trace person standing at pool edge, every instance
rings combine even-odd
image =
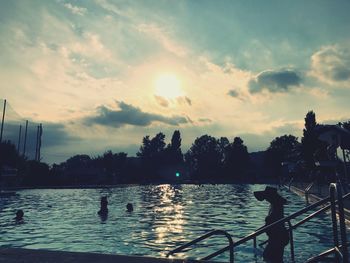
[[[283,222],[266,231],[268,238],[268,243],[263,253],[264,260],[268,262],[275,263],[279,263],[283,262],[283,258],[284,248],[289,242],[289,234]],[[277,193],[277,189],[272,187],[267,186],[264,191],[258,191],[254,192],[254,196],[260,201],[267,200],[270,204],[270,208],[268,216],[265,219],[265,225],[269,225],[283,218],[284,218],[284,206],[287,201],[281,196]]]

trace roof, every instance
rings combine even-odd
[[[325,141],[330,144],[334,143],[336,142],[342,149],[346,149],[350,150],[350,131],[338,125],[318,125],[315,129],[319,139]]]

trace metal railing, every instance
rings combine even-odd
[[[233,244],[232,236],[227,232],[222,230],[212,230],[204,235],[177,248],[167,253],[169,254],[165,255],[168,257],[173,254],[177,253],[203,240],[215,235],[223,235],[228,239],[229,243],[228,249],[230,250],[230,262],[233,263],[234,259]]]
[[[253,240],[253,245],[255,249],[257,246],[257,237],[274,227],[280,224],[288,223],[288,228],[290,240],[291,260],[295,261],[293,230],[299,226],[307,222],[313,218],[329,209],[331,209],[334,244],[333,248],[317,256],[317,258],[321,258],[333,253],[335,254],[339,262],[348,262],[349,257],[347,247],[346,232],[344,212],[343,199],[350,197],[350,192],[343,196],[342,195],[341,188],[334,183],[330,184],[330,196],[325,198],[271,224],[263,227],[240,239],[238,241],[232,242],[227,246],[201,259],[202,260],[209,260],[229,250],[230,252],[230,262],[234,262],[234,248],[250,240]],[[177,253],[190,246],[213,235],[212,233],[221,230],[214,230],[192,241],[169,252],[168,251],[167,257],[176,253]],[[325,206],[307,216],[296,224],[292,225],[290,221],[303,214],[321,206]],[[336,213],[337,211],[336,206],[338,203],[339,223],[341,240],[341,244],[339,244],[338,235],[338,226]],[[223,231],[228,239],[233,240],[227,232]],[[330,205],[326,205],[329,201]],[[317,261],[309,261],[313,263]]]
[[[322,259],[326,258],[330,255],[334,254],[337,262],[341,262],[345,263],[349,262],[348,244],[347,242],[345,221],[343,199],[350,194],[348,194],[343,197],[341,187],[338,187],[335,183],[330,185],[331,209],[332,225],[333,233],[333,237],[334,247],[321,253],[318,255],[309,259],[306,263],[318,262]],[[337,212],[338,211],[339,222],[339,226],[341,241],[341,245],[339,242]],[[336,204],[338,204],[338,209],[336,208]]]
[[[315,182],[316,181],[311,182],[305,189],[306,190],[304,190],[306,195],[309,194],[310,191],[313,186],[314,186]]]

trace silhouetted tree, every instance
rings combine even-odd
[[[230,144],[230,143],[227,137],[221,137],[218,141],[219,148],[221,152],[222,158],[221,163],[223,164],[225,162],[226,154],[226,149]]]
[[[268,169],[271,174],[271,176],[275,177],[281,174],[281,163],[284,161],[295,161],[298,157],[298,152],[300,147],[300,143],[298,142],[298,138],[292,135],[282,135],[284,136],[276,137],[270,144],[270,145],[266,151],[265,160]]]
[[[123,152],[118,153],[114,153],[110,150],[107,150],[102,156],[98,156],[92,159],[92,166],[97,167],[107,175],[107,181],[103,182],[107,184],[116,183],[117,180],[125,180],[127,179],[122,177],[125,176],[125,169],[127,157],[127,154]]]
[[[109,150],[104,153],[101,159],[102,159],[102,166],[109,175],[111,175],[114,171],[114,158],[113,154],[111,150]]]
[[[21,158],[17,152],[16,147],[16,146],[9,141],[4,141],[0,143],[0,168],[5,165],[13,167],[17,167],[17,166],[21,160]]]
[[[307,168],[309,169],[313,169],[315,164],[314,163],[314,155],[318,147],[318,141],[315,129],[317,125],[316,120],[316,116],[314,112],[313,111],[309,111],[306,115],[305,120],[305,127],[303,130],[303,136],[301,140],[302,144],[302,153],[303,159],[305,162]]]
[[[185,155],[185,159],[191,170],[193,174],[193,178],[198,179],[214,179],[215,181],[215,176],[220,175],[221,169],[221,162],[223,158],[223,152],[220,146],[219,141],[214,137],[207,135],[203,135],[195,140],[191,147]]]
[[[166,149],[165,150],[165,163],[168,165],[174,165],[183,163],[183,155],[181,149],[181,136],[180,131],[176,130],[175,130],[173,134],[171,139],[171,143],[167,145]]]
[[[158,176],[157,171],[160,166],[161,166],[164,159],[165,144],[164,139],[165,141],[165,135],[161,132],[157,134],[151,140],[149,136],[145,136],[143,139],[143,143],[140,148],[139,153],[138,151],[137,156],[141,158],[143,164],[144,170],[148,175],[148,179],[159,179],[157,178]]]
[[[73,170],[78,169],[84,167],[89,167],[91,163],[91,157],[85,154],[79,154],[81,155],[76,155],[67,159],[65,163],[64,164],[65,170]]]
[[[243,178],[244,174],[247,169],[249,165],[249,156],[247,148],[244,144],[243,140],[239,137],[235,137],[233,142],[226,145],[224,149],[225,149],[224,153],[224,159],[223,163],[225,176],[228,179],[234,179]]]
[[[349,131],[350,131],[350,119],[349,121],[341,123],[339,123],[340,126]]]
[[[33,160],[26,161],[26,165],[23,178],[23,184],[29,186],[43,186],[52,185],[53,182],[52,182],[49,171],[50,171],[49,168],[48,164]]]
[[[327,148],[327,143],[323,142],[318,139],[318,135],[315,129],[321,125],[316,123],[316,116],[313,111],[309,111],[306,115],[305,120],[305,127],[303,130],[303,136],[301,140],[302,146],[302,156],[305,163],[306,170],[309,171],[313,170],[315,167],[315,161],[322,161],[328,159]]]

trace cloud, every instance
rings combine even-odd
[[[129,10],[125,10],[121,9],[115,5],[106,0],[96,0],[96,3],[102,8],[118,16],[129,19],[132,18],[133,15],[131,11]]]
[[[212,123],[212,120],[208,118],[199,118],[198,121],[202,123]]]
[[[235,90],[229,90],[227,94],[232,97],[238,98],[239,97],[239,93]]]
[[[336,82],[345,82],[350,81],[350,49],[336,45],[331,46],[326,46],[321,49],[311,56],[311,75],[324,82],[332,84]]]
[[[186,96],[180,96],[174,99],[168,99],[164,97],[156,95],[154,95],[156,101],[160,106],[165,107],[169,107],[171,103],[172,104],[176,103],[180,105],[186,105],[191,106],[192,104],[192,103],[191,99]]]
[[[73,142],[79,142],[80,138],[71,135],[64,124],[56,123],[48,123],[46,122],[42,124],[43,129],[42,140],[42,151],[45,151],[49,148],[60,146],[66,146]],[[19,125],[22,125],[21,131],[20,144],[20,152],[23,152],[25,132],[25,121],[19,122],[20,121],[14,122],[6,122],[4,133],[3,140],[9,140],[17,146],[18,146],[19,132]],[[36,143],[37,137],[37,129],[38,123],[33,122],[29,121],[27,129],[26,148],[26,156],[30,158],[34,158],[35,154]]]
[[[274,138],[282,136],[286,134],[287,135],[292,135],[298,137],[299,141],[302,135],[303,123],[296,121],[290,121],[292,122],[281,123],[278,125],[271,127],[267,130],[263,132],[257,133],[239,133],[237,136],[241,137],[244,141],[248,148],[248,151],[251,152],[266,150]]]
[[[162,45],[164,49],[176,55],[176,56],[183,57],[187,54],[187,49],[175,41],[173,40],[168,36],[170,34],[165,29],[155,24],[139,24],[137,28],[139,31],[153,38],[157,41]]]
[[[86,14],[87,13],[87,9],[82,7],[75,6],[70,3],[65,3],[64,6],[65,7],[70,10],[73,14],[81,15],[82,16]]]
[[[165,98],[161,96],[154,95],[155,99],[156,99],[157,103],[163,107],[168,107],[169,105],[169,101]]]
[[[192,103],[191,99],[186,96],[179,96],[181,97],[177,97],[176,100],[180,105],[183,104],[188,104],[190,107],[192,104]]]
[[[76,142],[81,140],[81,139],[77,137],[72,135],[66,128],[67,127],[63,124],[57,123],[44,123],[43,126],[42,144],[45,148],[48,147],[52,147],[61,145],[65,144],[66,145],[74,141]]]
[[[188,123],[188,118],[181,116],[174,116],[168,117],[158,114],[143,112],[141,109],[129,104],[127,104],[121,101],[122,102],[117,102],[120,109],[116,110],[111,109],[103,105],[98,108],[96,116],[88,117],[84,118],[83,122],[88,125],[99,125],[117,128],[121,127],[125,125],[144,126],[148,126],[154,122],[159,122],[164,123],[170,125],[176,126],[180,124]]]
[[[261,92],[265,90],[273,93],[282,92],[288,92],[292,86],[300,86],[301,82],[301,78],[299,74],[295,71],[290,69],[283,69],[281,70],[275,70],[277,71],[270,70],[264,71],[260,73],[254,78],[249,81],[249,91],[252,93],[257,93]]]

